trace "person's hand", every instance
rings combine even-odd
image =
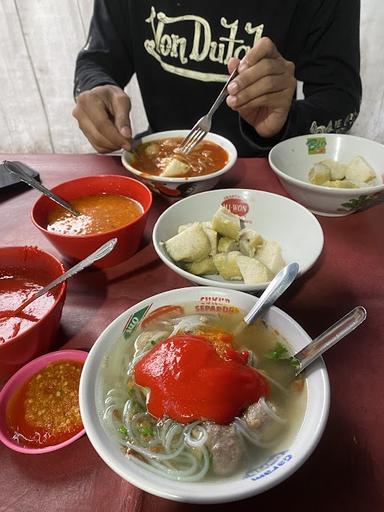
[[[228,69],[230,74],[239,62],[239,75],[229,84],[228,89],[227,105],[234,110],[239,112],[240,116],[255,129],[261,137],[269,138],[277,134],[283,127],[287,119],[292,103],[292,99],[296,89],[295,68],[294,64],[281,56],[273,42],[268,37],[262,37],[240,62],[239,59],[232,58],[228,63]]]
[[[122,148],[130,151],[132,135],[129,114],[131,107],[131,103],[129,98],[121,88],[113,85],[102,85],[81,93],[78,97],[76,105],[73,111],[73,115],[77,120],[82,131],[94,148],[100,153],[105,153],[114,151]]]

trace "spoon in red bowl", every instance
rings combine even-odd
[[[26,318],[25,314],[21,313],[24,308],[53,288],[65,281],[93,263],[110,253],[117,243],[117,239],[113,238],[101,246],[95,251],[68,270],[63,274],[41,289],[22,303],[14,310],[8,310],[0,312],[0,318],[8,318],[16,316]],[[28,320],[32,316],[28,315]]]
[[[4,168],[9,172],[13,174],[33,188],[34,188],[41,192],[55,202],[67,210],[72,214],[76,216],[80,216],[80,212],[75,209],[70,203],[66,201],[62,198],[48,189],[44,186],[37,180],[28,174],[24,169],[32,169],[25,164],[21,162],[15,161],[8,161],[4,160],[3,163]]]

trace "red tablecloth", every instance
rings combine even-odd
[[[256,497],[233,504],[204,506],[207,511],[301,510],[306,509],[324,512],[364,511],[377,512],[384,510],[384,366],[384,204],[366,211],[340,218],[318,217],[325,234],[325,245],[322,255],[311,271],[297,281],[277,304],[301,324],[311,336],[317,335],[353,307],[360,304],[367,308],[368,316],[365,324],[325,355],[331,383],[331,411],[325,433],[313,455],[293,476],[276,488]],[[147,494],[125,482],[105,465],[85,437],[58,452],[36,456],[18,454],[0,445],[0,512],[66,511],[191,512],[204,507],[172,502]],[[168,204],[165,200],[155,197],[141,250],[126,263],[105,272],[85,271],[70,280],[60,330],[54,348],[90,348],[104,328],[120,313],[135,303],[153,294],[174,288],[189,286],[188,282],[170,271],[157,257],[151,244],[151,233],[154,222]],[[65,180],[84,175],[107,173],[125,173],[118,158],[93,155],[0,155],[0,159],[21,160],[37,169],[45,185],[51,187]],[[40,193],[28,188],[21,190],[0,190],[0,245],[37,245],[57,255],[56,251],[30,222],[30,209]],[[241,159],[219,184],[223,188],[237,187],[258,189],[285,194],[265,159]]]

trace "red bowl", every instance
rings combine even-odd
[[[17,370],[27,362],[39,355],[48,351],[55,340],[55,335],[59,325],[66,292],[66,283],[62,283],[52,290],[55,298],[53,306],[37,321],[27,329],[4,343],[0,344],[0,384],[4,382]],[[0,268],[17,268],[18,272],[23,269],[42,271],[46,274],[47,284],[64,273],[65,269],[61,262],[49,253],[35,247],[22,246],[18,247],[0,247]]]
[[[100,175],[96,176],[86,176],[62,183],[51,190],[59,196],[68,201],[84,196],[104,193],[121,195],[129,197],[140,203],[143,208],[143,214],[130,223],[116,229],[99,233],[84,235],[66,235],[46,230],[49,211],[55,208],[55,204],[47,196],[41,196],[34,205],[31,214],[33,223],[57,249],[66,258],[77,261],[84,258],[110,239],[117,238],[117,244],[110,254],[93,264],[97,268],[106,268],[124,262],[136,252],[140,244],[144,231],[152,201],[151,191],[142,183],[129,177],[117,175]]]

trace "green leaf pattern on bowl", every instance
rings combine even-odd
[[[364,210],[372,207],[378,205],[376,204],[384,203],[384,193],[380,192],[379,193],[368,195],[367,194],[361,195],[356,198],[352,198],[346,202],[340,205],[344,208],[339,208],[338,211],[355,211],[353,212]]]

